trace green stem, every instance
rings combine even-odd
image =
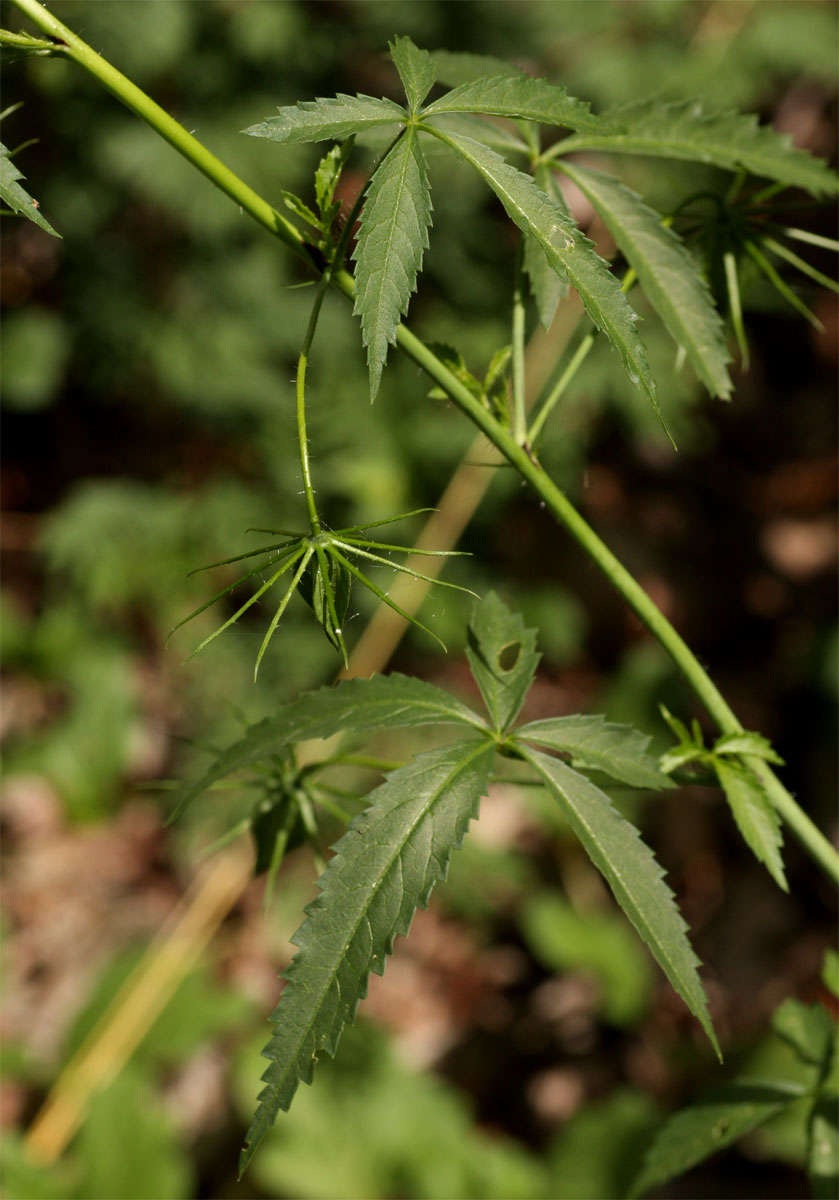
[[[404,325],[398,326],[396,338],[398,346],[438,384],[531,485],[558,522],[564,526],[599,567],[673,659],[723,733],[740,732],[743,727],[689,647],[631,575],[536,462],[427,347]],[[59,41],[64,51],[156,130],[211,181],[315,269],[322,272],[324,264],[296,228],[234,174],[151,99],[47,11],[37,0],[12,0],[42,30]],[[839,883],[839,854],[782,785],[767,764],[759,760],[752,763],[777,810],[808,851],[832,879]],[[333,268],[333,286],[352,299],[355,283],[347,271]],[[571,139],[566,139],[562,153],[571,148]]]
[[[532,423],[527,435],[527,442],[531,450],[535,452],[544,425],[556,405],[570,384],[593,347],[596,334],[596,330],[591,330],[581,341],[566,368],[559,378],[556,384],[546,397]]]
[[[144,120],[212,182],[235,201],[246,212],[285,243],[310,265],[319,266],[317,259],[295,226],[263,199],[145,93],[89,46],[36,0],[13,0],[14,4],[42,30],[57,42],[56,48],[76,62],[97,79],[125,105]]]
[[[526,316],[524,262],[524,240],[521,236],[516,256],[512,317],[512,384],[513,402],[512,425],[513,436],[520,446],[527,442],[527,418],[525,392],[525,332]]]

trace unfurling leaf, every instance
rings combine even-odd
[[[322,157],[315,172],[315,195],[321,219],[329,225],[337,212],[338,204],[335,200],[335,191],[344,166],[355,140],[351,137],[334,146]]]
[[[313,558],[298,586],[298,590],[306,603],[311,609],[330,643],[341,652],[343,648],[343,628],[350,602],[352,581],[347,571],[330,556],[324,556],[325,563]],[[324,580],[324,564],[329,574]]]
[[[452,851],[458,847],[486,789],[494,751],[491,741],[467,741],[422,754],[393,774],[369,796],[369,807],[352,821],[320,881],[320,895],[307,908],[307,918],[292,940],[300,949],[285,974],[286,986],[272,1020],[276,1029],[263,1054],[271,1061],[263,1076],[265,1086],[240,1159],[241,1172],[280,1109],[288,1109],[300,1081],[311,1082],[319,1054],[335,1054],[345,1024],[353,1019],[359,1001],[366,993],[370,971],[382,974],[396,936],[407,934],[416,908],[425,907],[435,884],[445,878]]]
[[[586,310],[596,326],[606,334],[620,354],[633,383],[642,387],[655,404],[655,388],[644,347],[636,330],[637,319],[615,277],[587,239],[568,216],[527,176],[509,164],[492,150],[469,138],[446,133],[445,140],[478,171],[498,197],[508,215],[523,231],[538,242],[554,270],[566,281],[575,287]]]
[[[767,126],[760,126],[756,116],[733,112],[707,113],[699,101],[684,101],[665,105],[657,100],[646,100],[609,111],[602,119],[622,128],[612,133],[575,135],[562,144],[562,153],[584,149],[602,150],[611,153],[629,153],[704,162],[734,171],[742,170],[804,189],[816,195],[836,193],[839,189],[839,178],[820,160],[794,147],[790,138]]]
[[[400,319],[406,312],[428,242],[428,233],[432,210],[427,170],[424,157],[414,128],[408,128],[378,167],[371,181],[361,218],[359,235],[354,253],[356,289],[354,312],[361,317],[363,342],[368,352],[371,399],[376,397],[389,346],[395,339]]]
[[[402,107],[389,100],[362,95],[352,96],[340,94],[334,98],[306,101],[279,109],[278,114],[248,128],[244,132],[252,136],[265,138],[286,144],[314,142],[326,140],[342,140],[355,133],[383,126],[396,125],[406,119],[407,113]]]
[[[541,657],[536,649],[537,631],[526,627],[520,615],[511,611],[494,592],[489,592],[476,607],[468,628],[467,657],[495,730],[502,731],[508,728],[520,710]]]
[[[633,787],[659,789],[673,787],[672,781],[659,770],[656,758],[648,753],[649,737],[628,726],[607,722],[602,715],[574,715],[535,721],[516,729],[516,737],[571,754],[575,768],[597,770]]]
[[[710,290],[694,259],[674,232],[662,224],[662,218],[635,193],[614,178],[560,160],[560,167],[587,197],[606,226],[615,242],[637,275],[647,298],[678,345],[682,347],[698,376],[712,395],[728,400],[732,387],[726,365],[729,360],[722,321],[712,301]]]
[[[615,809],[606,795],[590,781],[560,761],[528,747],[516,737],[515,743],[558,801],[571,828],[608,884],[616,900],[651,951],[672,985],[701,1024],[717,1054],[721,1056],[697,969],[699,962],[686,935],[686,926],[670,890],[664,882],[662,869],[634,826]]]

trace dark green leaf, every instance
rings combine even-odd
[[[369,806],[353,822],[334,848],[336,852],[320,882],[321,894],[307,908],[307,919],[292,939],[300,949],[285,974],[286,986],[273,1018],[276,1032],[263,1053],[271,1062],[262,1078],[266,1084],[239,1163],[242,1171],[279,1110],[289,1108],[300,1079],[310,1083],[319,1053],[335,1054],[344,1025],[353,1019],[359,1000],[366,994],[369,972],[382,973],[396,936],[407,934],[415,909],[426,906],[435,883],[445,878],[451,853],[460,843],[486,789],[495,746],[490,741],[470,741],[425,753],[392,775],[369,796]]]
[[[437,80],[449,87],[454,87],[488,77],[511,76],[522,76],[525,72],[513,64],[492,56],[486,55],[438,50],[431,53],[435,65]]]
[[[635,828],[612,806],[608,797],[587,779],[560,761],[529,748],[515,739],[523,755],[557,798],[570,825],[594,864],[607,881],[618,903],[652,952],[675,989],[701,1024],[718,1055],[720,1051],[712,1025],[697,968],[699,964],[686,935],[686,927],[670,890],[664,882],[661,868]]]
[[[423,117],[452,112],[477,113],[514,119],[519,118],[544,124],[582,130],[603,128],[601,120],[592,113],[588,104],[569,95],[564,88],[542,79],[534,79],[524,75],[513,76],[507,75],[478,79],[460,85],[427,107],[423,112]]]
[[[11,159],[9,149],[0,142],[0,199],[12,212],[25,217],[43,230],[56,237],[61,237],[40,213],[38,202],[27,193],[19,181],[25,178]]]
[[[797,1095],[776,1086],[741,1081],[719,1091],[671,1117],[658,1132],[647,1152],[643,1169],[634,1183],[629,1195],[637,1197],[681,1174],[711,1155],[728,1146],[781,1112]]]
[[[390,56],[398,72],[406,94],[410,111],[415,114],[422,104],[435,81],[435,66],[433,58],[428,52],[417,47],[409,37],[396,37],[389,45]]]
[[[376,396],[389,345],[394,341],[401,316],[406,312],[428,242],[428,230],[431,220],[431,199],[425,160],[414,128],[409,128],[381,163],[372,179],[362,213],[359,235],[354,252],[356,288],[354,312],[361,317],[363,342],[368,352],[371,398]]]
[[[794,147],[789,137],[759,124],[756,116],[732,112],[706,113],[700,101],[684,101],[664,105],[656,99],[633,104],[604,114],[604,119],[622,129],[611,133],[575,136],[562,143],[562,153],[585,148],[617,153],[629,153],[704,162],[735,171],[740,169],[818,194],[835,194],[839,188],[839,178],[821,161]]]
[[[313,142],[325,140],[342,140],[357,132],[381,126],[394,125],[404,120],[407,114],[402,107],[389,100],[362,95],[352,96],[341,94],[334,98],[300,102],[296,105],[280,108],[278,114],[243,131],[252,136],[265,138],[286,144]]]
[[[329,574],[328,582],[332,592],[332,603],[330,604],[323,576],[323,563],[317,559],[312,559],[298,586],[299,593],[312,611],[330,643],[338,650],[342,650],[343,627],[351,597],[351,578],[345,569],[330,556],[324,556]]]
[[[615,242],[637,275],[647,297],[676,343],[683,348],[696,373],[712,395],[728,400],[732,387],[726,365],[729,360],[722,321],[714,305],[709,288],[694,259],[674,232],[662,224],[662,218],[635,193],[616,180],[598,172],[561,161],[561,168],[581,189],[605,224]]]
[[[539,720],[520,727],[516,731],[516,737],[571,754],[574,766],[581,769],[595,769],[634,787],[660,789],[674,786],[671,780],[659,770],[656,758],[648,753],[649,737],[628,726],[607,722],[602,715],[574,715],[565,717]]]
[[[466,724],[478,729],[486,728],[481,719],[447,692],[423,681],[397,674],[366,679],[349,680],[308,693],[280,707],[274,715],[250,727],[245,735],[217,756],[200,780],[185,788],[172,818],[213,783],[235,771],[266,759],[288,745],[314,738],[326,738],[341,730],[358,733],[376,730],[383,727],[414,727],[429,724]]]
[[[567,285],[550,264],[539,241],[531,236],[525,235],[524,246],[524,267],[529,279],[531,292],[535,301],[541,324],[546,328],[550,326],[558,303],[567,294]],[[534,181],[546,194],[552,202],[570,218],[570,214],[555,175],[546,163],[540,162],[534,170]]]
[[[592,245],[571,220],[529,177],[507,163],[490,149],[468,138],[446,134],[446,139],[463,157],[475,167],[499,198],[508,215],[525,234],[529,234],[540,244],[550,263],[560,276],[576,288],[589,315],[597,327],[605,332],[621,356],[633,383],[642,386],[654,402],[655,387],[650,371],[645,350],[636,330],[637,319],[610,268],[596,253]]]
[[[788,999],[773,1013],[772,1024],[773,1031],[793,1048],[800,1057],[810,1063],[822,1065],[831,1049],[833,1036],[833,1024],[829,1015],[821,1005],[815,1004],[808,1006],[794,999]]]
[[[494,592],[489,592],[476,607],[468,628],[467,656],[472,673],[478,685],[495,729],[504,731],[517,716],[531,683],[541,656],[536,650],[537,631],[525,626],[520,615],[511,611]]]
[[[788,890],[781,853],[783,841],[780,818],[759,780],[747,766],[735,760],[730,761],[714,755],[713,766],[742,836],[759,861],[763,863],[775,881],[784,891]]]

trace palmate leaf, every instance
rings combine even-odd
[[[7,147],[0,143],[0,201],[8,207],[12,212],[25,217],[46,232],[56,237],[61,237],[40,212],[38,202],[25,191],[19,181],[25,178],[13,162]]]
[[[528,277],[531,293],[534,299],[541,324],[546,328],[550,326],[559,302],[567,294],[567,285],[554,269],[548,260],[539,242],[531,236],[525,235],[523,265]],[[534,171],[534,181],[546,194],[552,202],[570,217],[568,209],[554,173],[545,162],[539,162]]]
[[[659,789],[674,787],[672,781],[659,770],[656,758],[647,752],[650,738],[631,727],[606,721],[602,715],[574,715],[535,721],[516,728],[516,737],[572,755],[575,767],[596,769],[632,787]]]
[[[639,195],[609,176],[560,160],[559,166],[583,192],[605,224],[616,244],[637,274],[646,296],[677,344],[682,347],[697,374],[712,395],[728,400],[732,387],[726,365],[730,357],[727,351],[723,323],[714,305],[709,288],[694,259],[673,231],[663,226],[661,216],[646,204]]]
[[[263,1075],[264,1089],[240,1159],[240,1172],[245,1169],[255,1149],[280,1110],[289,1108],[300,1080],[311,1082],[317,1057],[324,1052],[334,1056],[345,1024],[352,1020],[371,971],[382,974],[396,936],[407,934],[416,908],[425,907],[435,884],[445,878],[452,851],[458,847],[486,789],[494,752],[493,742],[472,740],[418,755],[411,763],[390,775],[369,797],[370,805],[351,823],[319,883],[320,895],[306,908],[307,918],[292,940],[300,949],[285,974],[286,986],[272,1019],[276,1031],[263,1053],[272,1062]]]
[[[389,345],[394,341],[401,316],[405,314],[428,243],[428,233],[432,210],[427,168],[415,128],[407,129],[379,166],[372,178],[362,213],[359,234],[353,256],[356,260],[354,313],[361,316],[363,342],[368,352],[371,399],[376,397]]]
[[[788,891],[781,852],[783,840],[779,815],[766,794],[759,780],[747,766],[734,760],[729,761],[715,755],[713,759],[713,765],[741,835],[758,860],[764,864],[774,880],[783,891]]]
[[[288,745],[314,738],[327,738],[339,731],[354,733],[373,731],[383,728],[414,727],[431,724],[463,724],[480,731],[487,729],[484,721],[449,693],[426,682],[399,674],[364,679],[348,680],[307,693],[279,708],[274,715],[251,726],[245,735],[217,756],[199,780],[187,786],[180,797],[171,819],[179,815],[188,804],[217,781],[238,770],[263,760]]]
[[[579,130],[600,130],[610,128],[610,124],[592,113],[588,104],[569,95],[564,87],[523,75],[504,74],[493,78],[481,78],[460,85],[426,107],[423,113],[424,118],[445,113],[477,113],[514,119],[522,119]]]
[[[541,657],[536,649],[537,631],[526,627],[520,615],[511,611],[494,592],[489,592],[476,607],[468,628],[467,659],[495,729],[501,731],[508,728],[519,712]]]
[[[583,776],[557,759],[531,749],[516,737],[515,743],[559,802],[568,823],[612,891],[616,900],[651,951],[672,985],[701,1024],[718,1055],[720,1050],[711,1022],[697,968],[699,963],[686,936],[686,925],[679,912],[672,893],[664,882],[661,868],[635,828],[612,805],[607,795]]]
[[[574,135],[561,144],[561,153],[585,149],[699,161],[734,171],[743,169],[751,173],[804,189],[814,194],[835,194],[839,189],[839,178],[820,160],[794,147],[789,137],[759,124],[756,116],[734,112],[708,113],[697,100],[665,104],[653,100],[631,104],[604,114],[604,120],[622,128],[611,133]]]
[[[521,230],[538,242],[554,270],[574,287],[594,324],[605,333],[618,351],[633,382],[642,387],[655,404],[655,387],[644,348],[636,329],[637,319],[613,274],[569,216],[540,189],[531,178],[506,162],[496,153],[473,139],[446,133],[445,140],[478,171],[498,197],[508,215]]]
[[[286,144],[315,142],[325,140],[342,140],[355,133],[381,126],[395,125],[408,117],[405,109],[390,100],[361,95],[353,96],[339,94],[334,98],[306,101],[279,109],[278,114],[248,128],[244,132],[252,136],[265,138]]]
[[[646,1155],[644,1165],[629,1193],[631,1197],[640,1197],[650,1190],[683,1173],[706,1158],[730,1145],[780,1113],[801,1094],[801,1088],[749,1082],[745,1080],[720,1090],[694,1105],[675,1114],[658,1131]]]
[[[409,37],[396,37],[389,45],[390,55],[402,82],[411,112],[416,113],[433,85],[436,77],[434,60],[428,52],[417,47]]]

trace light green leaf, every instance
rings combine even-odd
[[[744,764],[713,756],[713,766],[742,836],[758,860],[764,864],[774,880],[784,891],[788,890],[781,853],[783,841],[779,816],[756,776]]]
[[[9,149],[0,142],[0,201],[16,214],[24,216],[46,232],[56,237],[61,237],[39,211],[39,203],[26,192],[19,181],[26,178],[18,169],[12,160]]]
[[[674,787],[672,781],[659,770],[656,758],[648,753],[649,737],[628,726],[607,722],[603,715],[574,715],[535,721],[516,729],[516,737],[571,754],[575,768],[599,770],[633,787],[659,789]]]
[[[569,95],[564,88],[542,79],[534,79],[524,75],[513,76],[506,74],[490,78],[482,78],[459,85],[423,110],[423,117],[452,112],[477,113],[515,119],[524,119],[554,126],[561,126],[577,130],[600,130],[604,123],[592,113],[588,104]]]
[[[316,200],[321,218],[330,221],[336,209],[334,195],[342,171],[352,147],[354,139],[349,138],[343,142],[332,147],[321,159],[316,170],[314,179]]]
[[[814,1200],[834,1200],[839,1193],[839,1104],[835,1095],[818,1099],[813,1108],[808,1124],[807,1170]]]
[[[454,88],[460,85],[489,77],[510,76],[524,76],[522,69],[495,56],[439,50],[431,52],[435,67],[437,79],[446,86]]]
[[[728,400],[732,387],[726,365],[729,360],[722,321],[712,299],[710,290],[695,260],[672,230],[663,226],[661,215],[645,204],[639,195],[609,176],[560,160],[560,167],[582,191],[603,221],[615,242],[637,275],[647,297],[676,343],[683,348],[696,373],[712,395]]]
[[[368,352],[371,398],[375,398],[389,346],[394,341],[401,316],[406,313],[427,244],[432,209],[426,163],[414,128],[409,128],[381,163],[371,181],[361,217],[359,234],[354,252],[356,290],[354,312],[361,317],[363,342]]]
[[[833,1039],[833,1022],[824,1008],[819,1004],[806,1005],[792,998],[785,1001],[774,1013],[772,1019],[772,1030],[793,1048],[800,1057],[807,1062],[821,1066],[830,1052]]]
[[[413,727],[430,724],[465,724],[482,731],[487,727],[479,717],[449,693],[426,682],[399,674],[373,676],[369,679],[348,680],[307,693],[279,708],[274,715],[251,726],[243,736],[217,756],[199,780],[186,787],[180,798],[172,819],[189,803],[218,780],[275,754],[285,746],[314,738],[327,738],[340,730],[353,733],[372,731],[382,728]]]
[[[561,153],[588,149],[699,161],[735,171],[743,169],[751,173],[802,188],[814,194],[835,194],[839,188],[839,178],[820,160],[794,147],[789,137],[759,124],[756,116],[733,112],[707,113],[699,101],[682,101],[669,104],[647,100],[604,113],[604,119],[622,129],[611,133],[574,136],[561,144]]]
[[[605,332],[621,356],[632,381],[643,387],[654,403],[655,389],[644,347],[635,328],[637,319],[610,268],[596,253],[592,245],[571,220],[529,177],[507,163],[496,153],[472,139],[438,133],[479,172],[498,197],[508,215],[524,232],[539,243],[555,271],[576,288],[589,315],[597,327]]]
[[[340,94],[334,98],[305,101],[278,110],[278,114],[248,128],[244,132],[252,136],[265,138],[286,144],[314,142],[325,140],[341,140],[355,133],[381,126],[394,125],[405,120],[407,113],[402,107],[389,100],[362,95],[352,96]]]
[[[724,735],[715,742],[713,748],[713,754],[736,755],[750,755],[778,765],[784,765],[784,761],[776,752],[767,738],[756,732],[743,731],[738,733]]]
[[[300,1079],[310,1083],[319,1053],[335,1054],[344,1025],[353,1019],[359,1000],[366,994],[369,972],[382,973],[396,936],[407,934],[416,908],[426,906],[434,885],[445,878],[451,854],[459,845],[486,789],[494,751],[491,741],[469,741],[425,753],[394,773],[369,796],[369,806],[351,822],[320,882],[321,894],[307,908],[307,918],[292,940],[300,949],[285,974],[286,986],[273,1019],[276,1032],[263,1053],[272,1061],[263,1076],[265,1086],[239,1162],[242,1171],[279,1110],[289,1108]]]
[[[673,986],[703,1027],[717,1054],[721,1056],[697,969],[699,962],[686,935],[686,927],[670,890],[664,882],[661,868],[635,828],[612,805],[608,797],[587,779],[560,761],[528,747],[516,739],[516,745],[557,799],[569,824],[594,864],[607,881],[618,903],[651,951]]]
[[[179,1140],[172,1121],[144,1075],[137,1067],[128,1066],[106,1088],[94,1096],[79,1135],[77,1152],[83,1183],[80,1193],[88,1196],[117,1197],[121,1200],[180,1200],[193,1194],[192,1172],[189,1159]],[[130,1136],[126,1136],[126,1114],[130,1114]]]
[[[541,657],[536,650],[537,631],[526,627],[520,615],[512,612],[494,592],[490,592],[477,604],[468,628],[467,658],[495,729],[501,731],[508,728],[519,712]]]
[[[524,267],[529,279],[531,292],[535,301],[541,324],[546,328],[550,326],[558,303],[567,294],[567,285],[553,268],[538,240],[525,234],[524,247]],[[570,218],[570,214],[554,173],[545,162],[540,162],[534,170],[534,183]]]
[[[405,91],[411,113],[416,113],[436,80],[434,59],[428,52],[417,47],[410,38],[397,36],[389,45],[390,56],[398,72]]]
[[[770,1084],[750,1083],[744,1080],[710,1095],[696,1104],[674,1115],[660,1128],[647,1152],[644,1165],[630,1192],[630,1196],[637,1197],[681,1174],[711,1155],[728,1146],[781,1112],[797,1097],[796,1093]]]
[[[839,953],[832,949],[828,949],[826,952],[822,970],[822,980],[833,996],[839,999]]]

